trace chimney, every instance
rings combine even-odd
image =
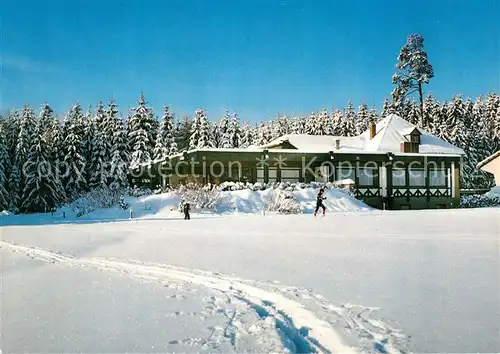
[[[335,142],[335,149],[338,150],[340,149],[340,139],[336,139]]]
[[[369,127],[370,139],[373,139],[375,137],[376,133],[376,125],[374,120],[373,119],[369,121]]]

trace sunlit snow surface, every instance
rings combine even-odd
[[[49,353],[74,352],[96,353],[109,352],[224,352],[332,352],[499,352],[500,308],[500,257],[499,253],[500,209],[387,212],[377,211],[350,211],[328,212],[326,218],[307,215],[193,215],[190,221],[164,218],[109,222],[84,220],[77,224],[55,224],[38,217],[4,216],[0,246],[2,261],[2,323],[1,348],[4,353],[23,352]]]

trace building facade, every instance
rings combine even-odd
[[[185,152],[132,171],[133,183],[152,186],[174,185],[191,181],[216,184],[224,181],[259,182],[265,183],[282,182],[330,182],[342,184],[352,184],[356,197],[372,207],[383,209],[408,209],[449,208],[458,206],[460,198],[460,166],[464,151],[414,126],[397,115],[390,115],[377,123],[371,122],[368,130],[359,136],[349,137],[302,135],[287,135],[261,146],[254,146],[244,149],[199,149]]]
[[[477,168],[481,170],[489,173],[494,175],[495,181],[496,186],[500,186],[500,150],[488,157],[482,161],[477,165]]]

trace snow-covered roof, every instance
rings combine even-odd
[[[258,146],[252,145],[246,148],[202,148],[186,151],[187,155],[196,151],[211,152],[230,152],[235,153],[253,152],[267,150],[274,153],[297,153],[310,154],[327,153],[331,151],[338,153],[365,154],[383,154],[391,152],[395,155],[416,156],[424,154],[428,156],[456,157],[465,154],[463,150],[419,128],[395,114],[391,114],[376,123],[376,135],[370,140],[370,129],[357,136],[352,137],[323,135],[291,134],[285,135],[266,144]],[[418,153],[400,153],[400,144],[404,141],[409,141],[408,135],[416,130],[420,131],[420,144]],[[481,167],[492,159],[500,155],[500,151],[480,163]],[[296,149],[279,147],[286,141]],[[179,153],[168,158],[182,158],[184,153]],[[135,167],[150,166],[149,162]],[[335,149],[337,139],[339,143],[339,149]],[[157,163],[162,161],[154,161]]]
[[[376,124],[376,135],[370,140],[370,129],[360,135],[352,137],[318,135],[292,134],[281,137],[267,144],[260,146],[260,148],[272,148],[277,146],[286,141],[292,145],[300,151],[314,151],[319,152],[334,151],[348,153],[384,153],[391,152],[395,154],[400,154],[400,144],[404,141],[409,141],[407,135],[416,129],[421,133],[420,140],[419,154],[433,154],[464,155],[463,150],[417,127],[395,114],[391,114],[377,123]],[[339,150],[336,149],[336,140],[339,140]]]
[[[479,169],[495,159],[499,157],[500,157],[500,150],[478,163],[476,167]]]

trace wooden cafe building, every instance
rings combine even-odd
[[[458,206],[460,198],[460,167],[464,151],[413,125],[399,116],[392,113],[378,122],[371,122],[367,131],[355,137],[306,135],[286,135],[261,146],[253,146],[243,149],[197,149],[185,152],[130,171],[133,184],[153,187],[169,185],[173,186],[189,181],[196,181],[200,183],[219,183],[224,181],[259,182],[265,183],[282,182],[335,182],[341,180],[352,180],[353,190],[357,198],[376,208],[403,209],[452,208]]]

